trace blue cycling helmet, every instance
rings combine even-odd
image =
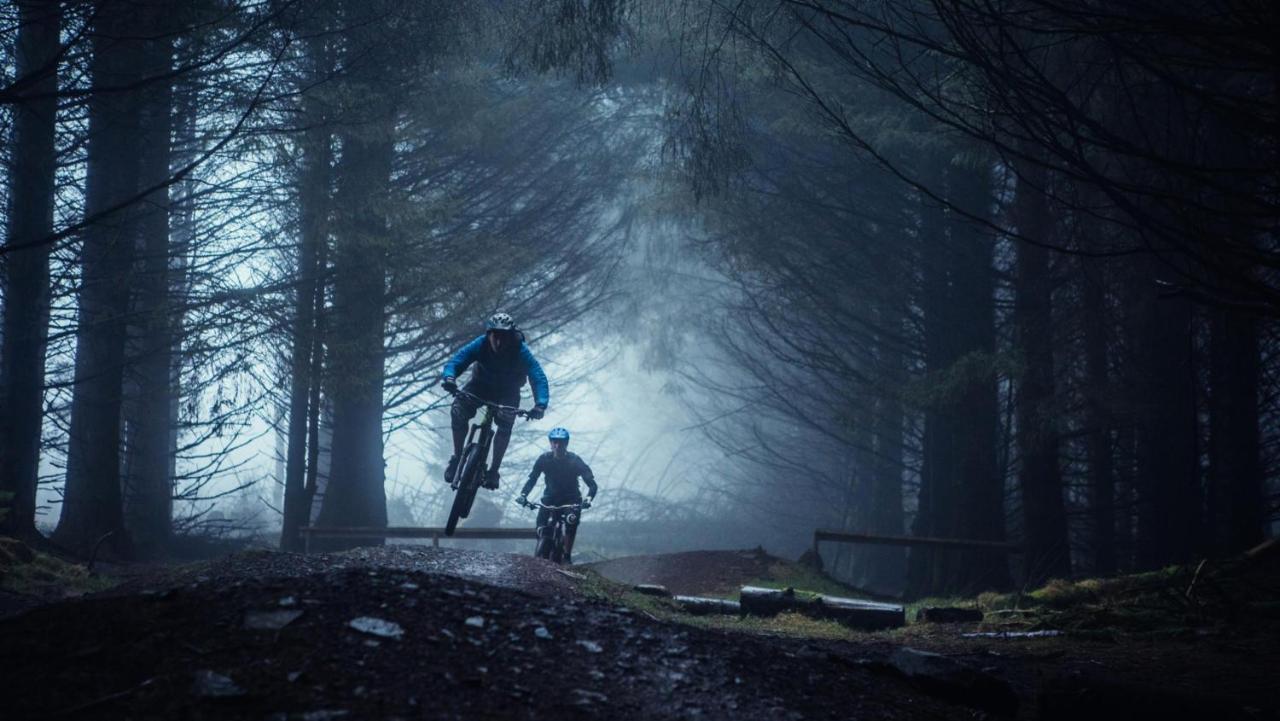
[[[570,438],[570,434],[568,430],[562,427],[555,427],[548,432],[548,440],[563,440],[567,442]]]

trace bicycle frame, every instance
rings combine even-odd
[[[498,412],[505,410],[510,410],[520,417],[527,417],[527,412],[517,407],[507,406],[486,401],[471,393],[463,390],[458,390],[457,395],[465,395],[475,400],[480,404],[476,418],[472,423],[463,449],[469,448],[473,443],[478,443],[481,452],[480,457],[482,463],[487,464],[493,438],[496,433],[494,427]],[[451,484],[452,488],[457,490],[465,479],[460,471],[455,476]]]

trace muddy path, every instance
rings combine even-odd
[[[243,555],[95,597],[41,606],[0,622],[0,694],[6,701],[5,718],[177,718],[312,719],[363,718],[650,718],[654,719],[973,718],[969,709],[921,695],[908,684],[859,667],[858,648],[845,649],[834,661],[832,649],[793,641],[748,638],[657,621],[631,609],[575,594],[555,567],[533,558],[429,549],[411,553],[380,549],[350,556]],[[514,567],[526,580],[492,576]],[[533,591],[513,588],[531,579]]]
[[[602,592],[594,580],[527,556],[392,545],[331,556],[248,552],[210,563],[139,575],[116,589],[81,599],[45,604],[0,621],[0,717],[7,719],[76,718],[309,719],[472,718],[809,719],[1141,718],[1162,707],[1220,718],[1274,718],[1277,705],[1269,702],[1277,653],[1265,638],[1227,639],[1208,664],[1196,651],[1210,646],[1194,638],[1134,645],[950,641],[950,631],[933,639],[878,632],[850,641],[776,637],[661,620]],[[945,663],[935,678],[909,678],[893,665],[908,644],[940,655],[907,662]]]

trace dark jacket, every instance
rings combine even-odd
[[[546,505],[561,505],[579,502],[582,498],[578,482],[579,478],[588,486],[590,497],[594,498],[598,490],[592,471],[586,463],[576,454],[566,451],[564,457],[556,458],[553,452],[546,452],[538,458],[520,494],[526,496],[532,491],[540,475],[545,474],[546,478],[542,502]]]
[[[465,386],[466,390],[486,400],[506,405],[515,405],[519,402],[520,389],[527,380],[532,386],[535,405],[547,406],[549,401],[549,389],[546,375],[528,347],[521,338],[518,348],[513,346],[502,352],[495,352],[487,341],[485,335],[481,335],[461,348],[444,367],[443,376],[457,378],[470,367],[474,366],[472,377]]]

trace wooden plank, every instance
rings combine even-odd
[[[444,527],[389,527],[385,528],[367,527],[323,527],[307,526],[299,530],[304,536],[347,537],[427,538],[449,537],[456,538],[487,539],[537,539],[536,528],[457,528],[452,536],[446,536]]]
[[[962,548],[996,550],[1008,552],[1020,552],[1020,545],[1004,542],[967,539],[895,536],[853,533],[820,529],[814,532],[814,540],[815,546],[822,541],[908,546],[930,546],[948,548]]]

